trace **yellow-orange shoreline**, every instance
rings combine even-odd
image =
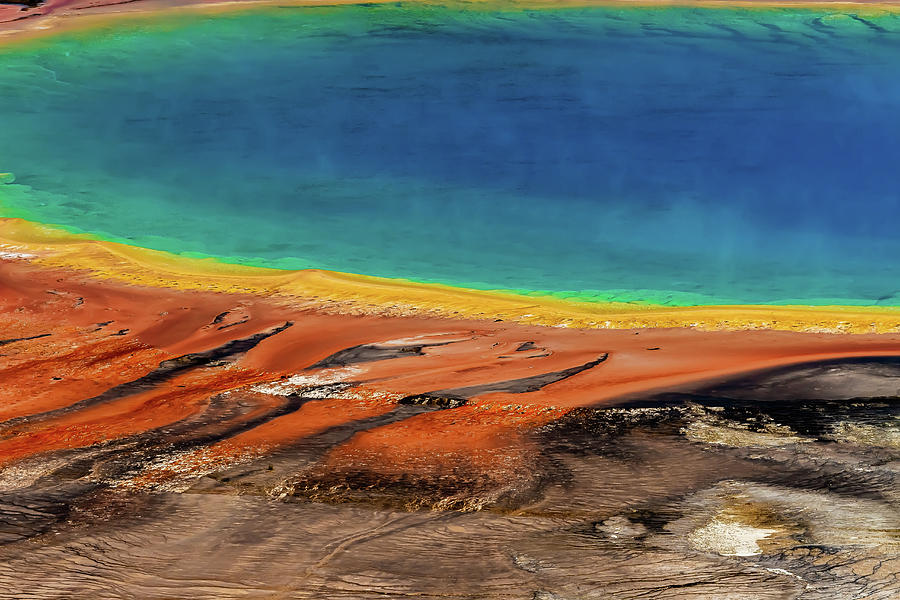
[[[423,315],[475,319],[500,319],[536,325],[599,329],[690,327],[707,330],[735,330],[766,329],[818,333],[900,333],[900,307],[726,305],[678,307],[644,304],[583,302],[462,288],[311,269],[290,271],[229,264],[212,259],[199,259],[102,240],[22,220],[0,218],[0,256],[30,262],[36,265],[78,271],[90,277],[144,286],[265,296],[291,305],[356,314],[375,314],[399,316]]]
[[[52,0],[16,18],[5,18],[0,11],[0,46],[51,36],[62,32],[88,30],[106,25],[116,20],[123,22],[193,14],[213,14],[256,9],[301,6],[316,6],[323,7],[362,4],[361,0],[142,0],[123,3],[114,0],[108,4],[82,4],[77,0],[57,8]],[[774,9],[778,8],[839,11],[851,10],[855,13],[867,15],[900,11],[900,0],[878,0],[854,2],[845,0],[471,0],[458,3],[468,10],[490,9],[501,7],[512,9],[529,9],[596,6],[647,7],[672,7]],[[418,4],[439,4],[434,0],[412,0]],[[367,3],[387,4],[393,0],[373,0]],[[13,4],[0,7],[9,9],[10,17]]]

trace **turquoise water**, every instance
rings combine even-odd
[[[543,10],[470,10],[400,4],[335,8],[286,8],[140,22],[0,49],[0,170],[16,173],[16,183],[0,186],[0,215],[24,217],[146,247],[282,269],[311,267],[482,288],[551,292],[557,295],[684,304],[721,303],[900,304],[900,168],[900,18],[781,10],[602,8]]]

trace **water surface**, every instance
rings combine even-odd
[[[552,292],[562,296],[685,304],[721,303],[900,304],[897,223],[900,207],[896,165],[900,163],[898,17],[827,14],[809,10],[604,7],[544,10],[446,8],[401,4],[332,8],[278,8],[222,15],[151,19],[4,48],[0,56],[0,170],[16,173],[17,183],[0,187],[0,212],[152,248],[278,268],[320,268],[481,288]]]

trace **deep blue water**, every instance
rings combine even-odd
[[[149,247],[214,255],[227,260],[287,268],[313,267],[489,288],[573,291],[589,296],[681,303],[737,302],[900,303],[900,174],[900,18],[826,15],[811,11],[608,8],[526,11],[472,11],[392,5],[335,9],[282,9],[166,21],[57,38],[0,53],[0,171],[14,171],[19,185],[0,187],[0,214],[20,215]]]

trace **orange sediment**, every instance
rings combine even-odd
[[[3,241],[7,257],[0,260],[0,380],[0,466],[69,449],[97,446],[151,432],[164,438],[170,428],[202,416],[214,403],[225,412],[201,426],[211,441],[193,452],[193,468],[228,465],[247,455],[259,456],[289,448],[329,429],[391,414],[406,396],[521,379],[569,369],[608,355],[604,363],[523,394],[492,390],[474,394],[463,407],[422,412],[358,432],[323,454],[320,467],[336,474],[349,470],[439,478],[462,470],[500,477],[521,471],[530,452],[528,434],[579,407],[593,406],[757,369],[831,358],[900,354],[895,312],[834,311],[842,320],[871,319],[886,333],[840,334],[834,324],[814,333],[755,329],[710,331],[697,327],[646,327],[655,324],[685,324],[685,315],[710,313],[638,307],[627,317],[606,312],[611,327],[628,322],[628,329],[540,326],[566,314],[576,324],[612,308],[570,306],[560,302],[520,298],[321,272],[275,273],[202,261],[177,261],[164,254],[84,239],[74,243],[49,231],[25,241],[20,233]],[[159,370],[161,366],[267,333],[251,347],[131,389],[126,386]],[[400,349],[395,357],[309,368],[328,356],[361,345]],[[324,393],[285,415],[270,412],[311,383],[353,385]],[[831,312],[797,310],[808,330]],[[155,481],[166,476],[164,469],[143,480]],[[252,426],[244,426],[265,414],[274,415]]]

